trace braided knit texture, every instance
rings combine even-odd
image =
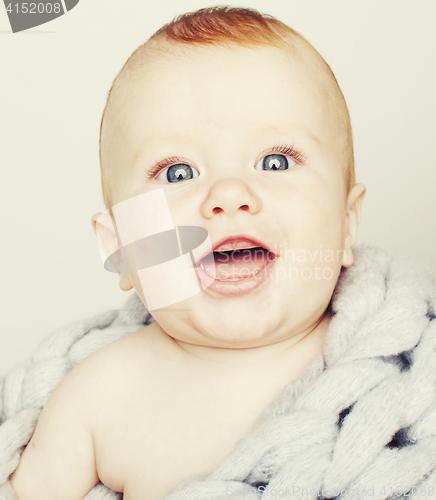
[[[326,334],[323,353],[314,358],[297,380],[291,382],[261,415],[251,433],[238,441],[233,451],[212,474],[192,476],[160,498],[166,500],[215,500],[269,497],[315,500],[354,498],[372,500],[391,498],[436,499],[436,286],[429,267],[408,259],[391,257],[379,247],[362,244],[354,248],[355,263],[349,268],[342,268],[330,305],[333,317]],[[31,438],[40,414],[51,393],[71,368],[98,349],[153,322],[153,318],[134,292],[122,308],[94,316],[52,334],[43,340],[32,357],[16,366],[0,380],[0,498],[13,498],[8,478],[17,467],[23,450]],[[99,483],[85,496],[86,500],[122,499],[122,495]]]

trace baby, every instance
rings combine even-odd
[[[103,116],[100,147],[104,201],[110,215],[95,214],[91,220],[108,255],[119,248],[112,207],[162,189],[175,227],[190,226],[206,229],[214,253],[198,259],[194,265],[198,282],[209,276],[209,286],[171,306],[152,309],[155,322],[100,349],[72,369],[53,392],[42,411],[34,433],[10,479],[18,500],[81,500],[98,481],[124,495],[124,500],[152,500],[167,493],[187,477],[212,472],[231,452],[239,440],[250,433],[259,416],[323,348],[324,336],[331,319],[329,304],[342,267],[351,267],[366,186],[355,182],[351,128],[346,104],[329,66],[305,39],[280,21],[248,9],[223,7],[203,9],[180,17],[159,30],[129,58],[113,84]],[[151,309],[137,268],[119,274],[121,290],[135,289],[145,306]],[[150,212],[150,219],[161,216]]]

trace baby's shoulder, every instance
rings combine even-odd
[[[108,403],[115,400],[118,394],[123,393],[127,394],[132,386],[132,382],[140,378],[145,368],[150,366],[153,360],[156,342],[154,338],[155,327],[151,324],[138,331],[127,335],[99,349],[87,357],[73,368],[61,382],[58,390],[62,390],[65,386],[73,384],[76,388],[76,393],[80,394],[80,406],[86,420],[94,420],[100,411],[107,409]]]
[[[80,363],[74,367],[73,371],[77,372],[76,376],[82,379],[84,384],[94,383],[95,384],[107,382],[108,378],[113,379],[124,375],[128,376],[136,366],[147,364],[147,359],[152,360],[156,342],[155,322],[137,331],[129,334],[114,341],[97,350],[86,358]]]

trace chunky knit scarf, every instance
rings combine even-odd
[[[304,499],[347,498],[371,500],[391,498],[436,499],[436,290],[434,280],[427,267],[412,261],[391,257],[381,249],[366,244],[355,247],[355,264],[347,269],[343,268],[330,303],[333,317],[326,334],[324,350],[307,367],[298,379],[290,383],[260,417],[250,435],[238,441],[233,451],[212,474],[194,476],[180,483],[162,498],[166,500],[215,500],[269,497]],[[33,357],[17,366],[0,381],[0,498],[15,499],[8,478],[18,465],[21,454],[32,435],[40,413],[52,391],[71,368],[99,348],[154,321],[135,292],[122,309],[111,311],[80,322],[51,335],[42,342]],[[86,500],[121,499],[123,494],[116,493],[99,483],[85,496]]]

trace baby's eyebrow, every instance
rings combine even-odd
[[[289,134],[296,135],[300,139],[306,136],[314,142],[319,143],[321,142],[318,136],[301,126],[297,123],[293,123],[292,125],[286,126],[274,124],[269,126],[267,125],[263,127],[263,132],[266,132],[272,135],[277,135],[281,137],[285,137],[291,135]]]
[[[309,137],[315,142],[320,143],[320,141],[319,137],[312,133],[309,133]]]
[[[183,136],[179,133],[174,133],[162,138],[153,141],[150,137],[146,137],[142,140],[135,153],[132,159],[131,165],[133,166],[147,153],[153,150],[153,153],[157,152],[161,149],[167,148],[175,143],[177,144],[180,143],[182,144],[188,140],[190,140],[190,136],[185,134]]]

